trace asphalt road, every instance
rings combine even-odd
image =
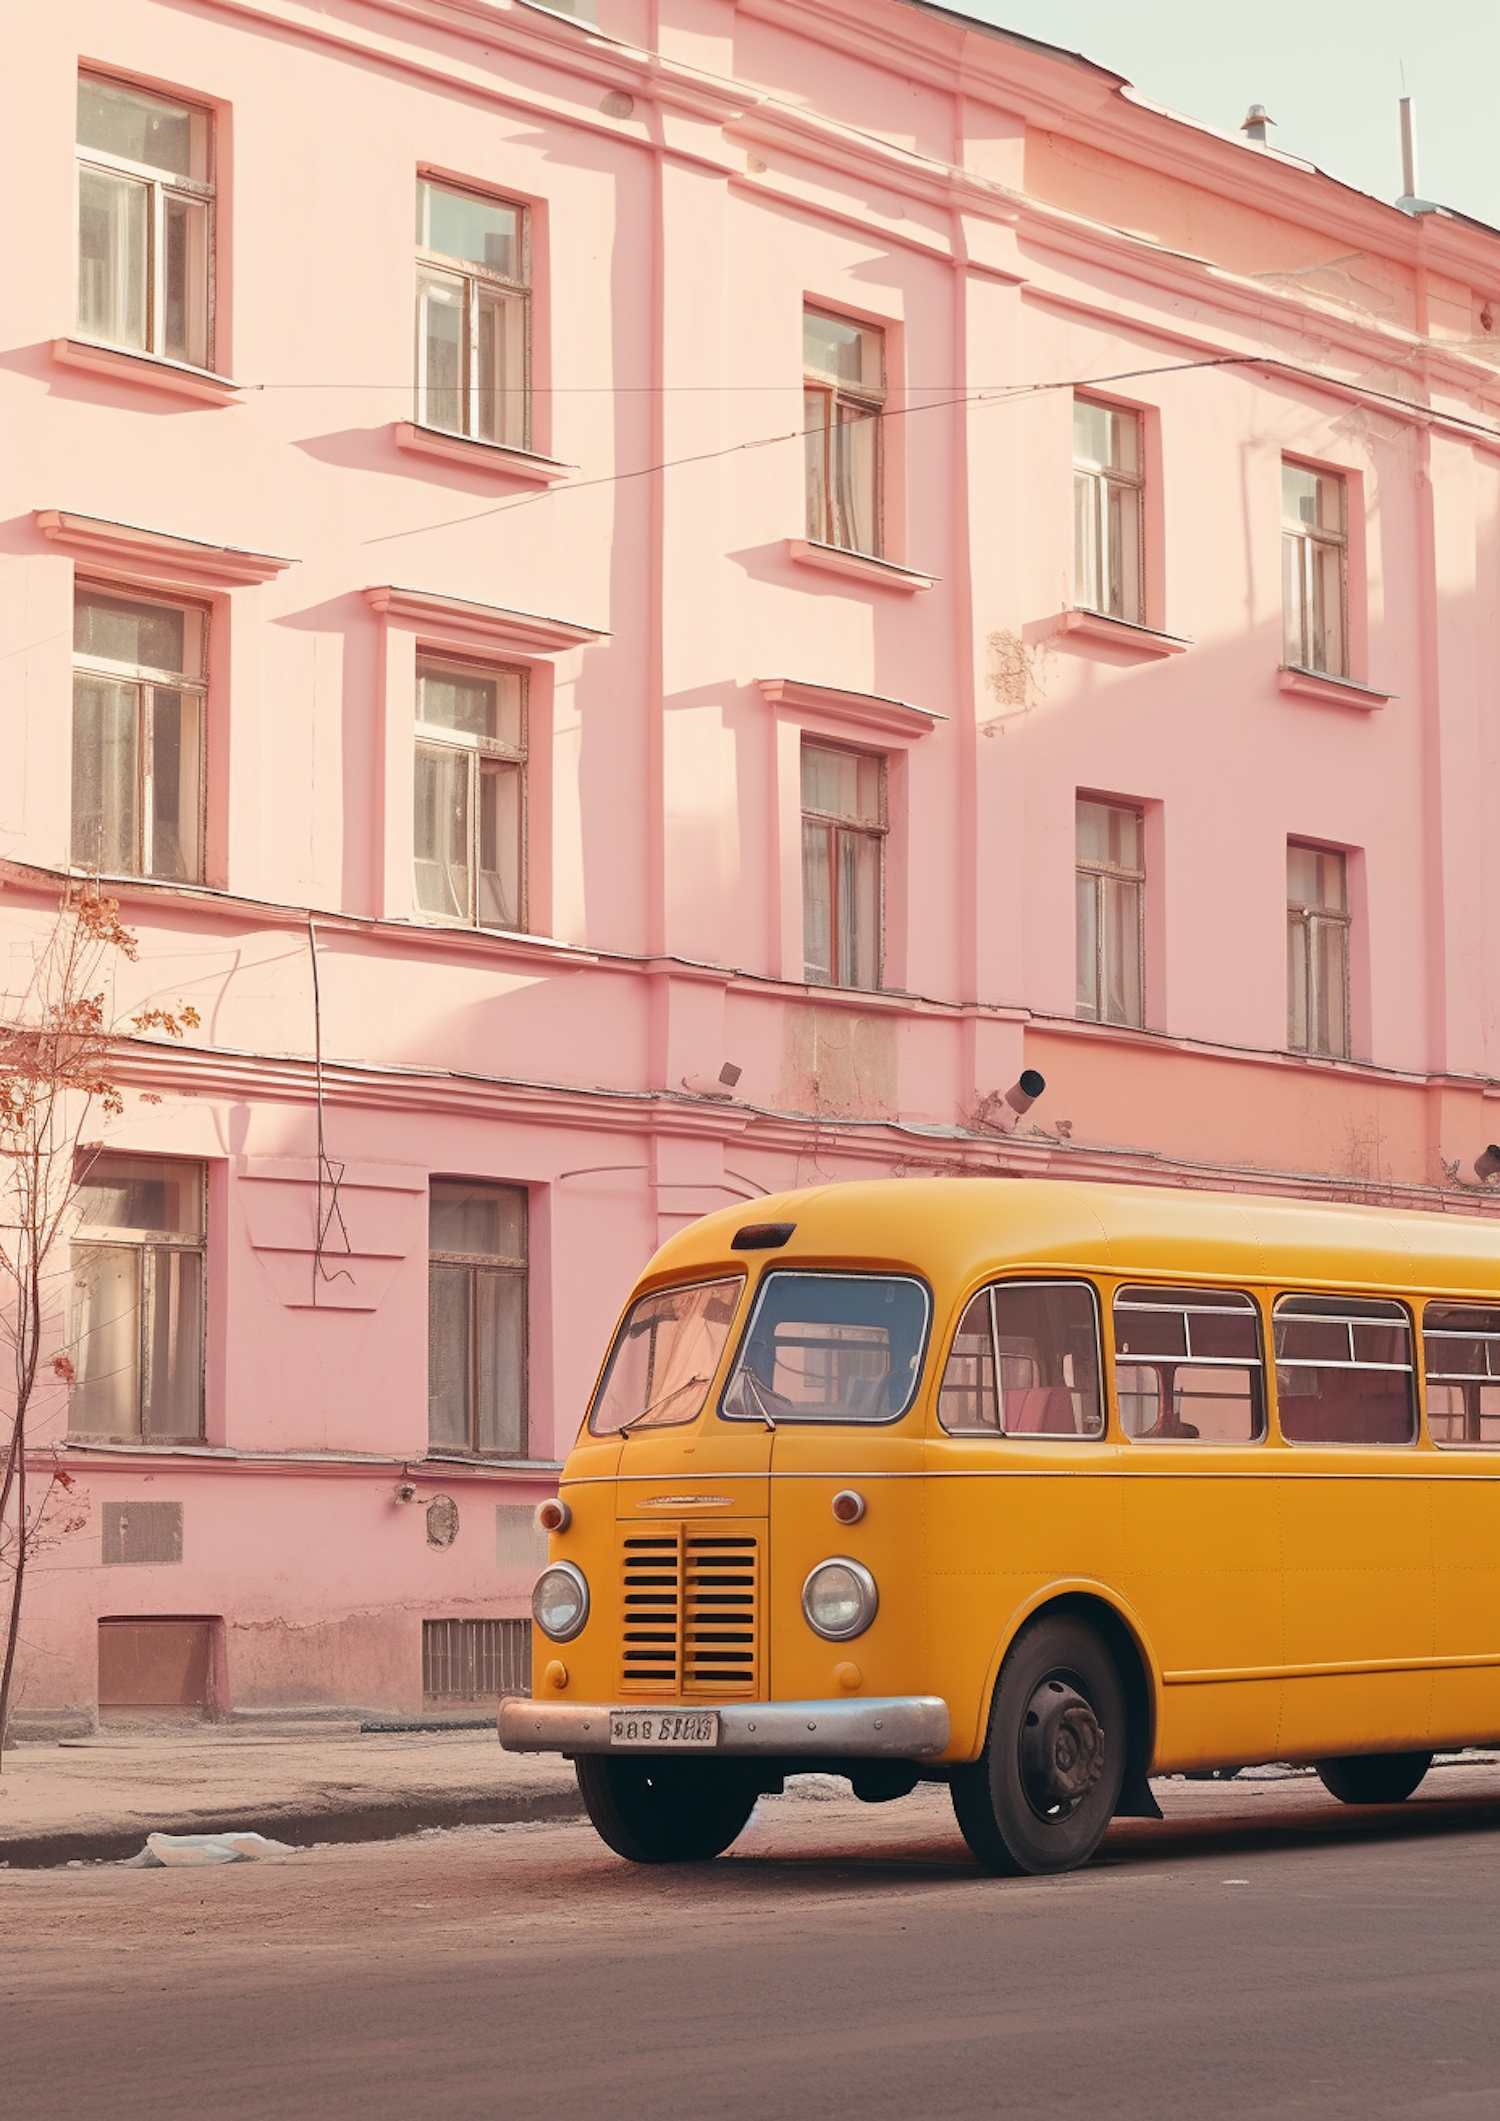
[[[6,2114],[42,2121],[108,2113],[111,2121],[394,2121],[411,2117],[663,2121],[663,2117],[1015,2116],[1117,2121],[1500,2117],[1500,1767],[1437,1770],[1406,1807],[1360,1815],[1334,1805],[1311,1783],[1168,1786],[1168,1824],[1121,1823],[1089,1869],[1062,1880],[988,1880],[969,1864],[940,1791],[878,1808],[800,1795],[765,1804],[732,1855],[710,1866],[649,1871],[624,1866],[578,1825],[472,1828],[212,1870],[0,1872],[0,2101]]]

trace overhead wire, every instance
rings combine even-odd
[[[696,464],[722,460],[733,455],[801,440],[822,431],[819,427],[800,427],[589,479],[571,480],[541,493],[512,497],[491,507],[364,540],[370,546],[482,520],[551,498],[558,493],[615,485]],[[1071,378],[984,388],[883,411],[878,417],[885,421],[909,418],[921,413],[961,405],[1012,402],[1024,397],[1105,386],[1164,375],[1236,365],[1260,365],[1268,357],[1256,354],[1207,356],[1184,362],[1172,362],[1084,378]]]

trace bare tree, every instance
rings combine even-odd
[[[40,1380],[74,1381],[74,1364],[64,1348],[43,1357],[59,1323],[51,1286],[79,1191],[99,1148],[85,1139],[92,1122],[120,1118],[126,1097],[114,1074],[122,1038],[155,1031],[178,1040],[201,1019],[191,1006],[141,1008],[119,1022],[110,1000],[116,964],[137,957],[136,937],[120,923],[118,903],[89,883],[68,885],[52,925],[36,943],[21,992],[0,996],[0,1338],[13,1356],[0,1450],[0,1758],[9,1721],[27,1570],[38,1551],[83,1525],[72,1476],[54,1457],[33,1487],[28,1459]]]

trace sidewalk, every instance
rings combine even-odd
[[[320,1842],[384,1839],[431,1827],[582,1817],[573,1768],[555,1757],[503,1753],[493,1729],[364,1733],[352,1722],[259,1728],[232,1725],[102,1730],[97,1736],[9,1748],[0,1769],[0,1865],[36,1867],[76,1860],[115,1860],[138,1853],[149,1830],[190,1834],[243,1828],[302,1846]]]

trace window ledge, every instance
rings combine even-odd
[[[1192,643],[1190,639],[1084,608],[1071,608],[1060,615],[1057,632],[1104,643],[1136,659],[1164,658],[1183,653]]]
[[[366,587],[364,596],[374,611],[426,634],[463,640],[473,638],[508,650],[534,656],[546,656],[609,639],[607,630],[548,616],[475,603],[465,599],[392,585]]]
[[[903,701],[836,688],[809,681],[779,678],[756,680],[764,697],[773,706],[829,716],[881,734],[912,738],[927,734],[950,718],[938,711],[925,709]]]
[[[269,582],[295,564],[291,559],[191,539],[175,534],[50,508],[35,512],[36,525],[46,538],[111,569],[127,568],[133,578],[174,587],[231,586]]]
[[[787,556],[800,564],[877,586],[910,593],[934,587],[939,578],[881,559],[806,539],[789,538],[786,542]]]
[[[392,430],[397,448],[548,487],[567,479],[579,468],[532,452],[431,428],[413,422],[397,422]]]
[[[1278,672],[1278,685],[1283,692],[1324,702],[1366,710],[1377,709],[1398,696],[1347,678],[1306,670],[1297,666],[1281,666]]]
[[[52,343],[52,358],[61,365],[101,374],[172,395],[191,397],[199,402],[223,406],[239,402],[243,388],[230,379],[202,369],[155,356],[72,338],[57,338]]]

